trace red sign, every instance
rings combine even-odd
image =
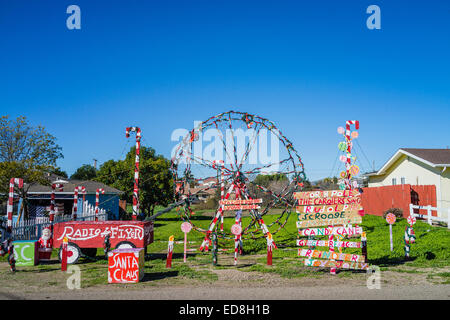
[[[58,223],[54,225],[53,242],[53,247],[59,247],[62,243],[63,238],[67,237],[69,242],[75,243],[81,248],[98,248],[102,247],[106,235],[110,233],[110,239],[111,247],[114,247],[121,242],[126,241],[133,243],[138,248],[143,248],[153,242],[153,221],[71,221],[67,222]]]
[[[108,283],[136,283],[143,279],[144,273],[144,250],[141,248],[129,248],[125,249],[118,249],[108,252]]]

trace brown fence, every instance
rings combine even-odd
[[[405,184],[401,185],[376,187],[363,188],[362,201],[362,205],[366,214],[371,214],[381,216],[386,209],[395,208],[399,208],[403,210],[403,216],[405,217],[409,216],[409,204],[419,205],[423,206],[430,205],[436,207],[436,185],[413,185]],[[426,210],[419,210],[414,212],[427,215]],[[436,212],[433,212],[433,216],[435,216]]]

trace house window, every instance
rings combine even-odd
[[[396,185],[396,178],[392,178],[392,185]]]
[[[401,183],[402,185],[406,184],[406,180],[405,177],[401,177]]]

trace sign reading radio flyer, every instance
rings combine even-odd
[[[361,236],[363,229],[356,225],[362,222],[363,209],[361,205],[361,194],[356,190],[330,190],[326,191],[296,192],[294,196],[298,203],[297,209],[298,217],[297,226],[299,230],[298,235],[309,237],[306,239],[299,239],[296,243],[300,246],[308,246],[308,248],[299,248],[298,255],[304,258],[306,266],[328,267],[332,268],[353,269],[366,270],[368,266],[364,255],[342,253],[342,248],[363,248],[360,242],[343,241],[344,237],[352,237]],[[324,247],[329,249],[327,251],[314,249],[317,247]],[[334,252],[335,247],[339,249],[340,253]],[[334,236],[341,240],[334,240]],[[318,239],[315,237],[322,237],[325,239]]]

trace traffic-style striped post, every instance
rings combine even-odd
[[[73,215],[73,220],[76,220],[77,218],[77,213],[78,199],[78,195],[81,194],[85,194],[86,192],[86,191],[85,187],[81,186],[76,186],[74,190],[74,198]]]
[[[222,160],[214,160],[213,163],[213,167],[215,167],[219,172],[220,170],[220,185],[221,189],[220,200],[224,200],[224,161]],[[223,232],[224,220],[224,214],[222,210],[220,218],[220,231]]]
[[[17,185],[19,189],[23,189],[23,179],[19,178],[12,178],[10,179],[9,190],[9,195],[7,209],[7,232],[10,233],[12,232],[12,223],[13,211],[14,191],[14,186]]]
[[[105,192],[106,191],[102,188],[98,188],[97,190],[96,188],[96,192],[95,209],[95,221],[98,221],[99,205],[99,198],[100,194],[104,194]]]
[[[129,138],[130,134],[130,132],[135,132],[136,134],[136,145],[135,168],[134,181],[133,200],[133,209],[132,220],[137,220],[137,217],[139,213],[139,168],[140,150],[140,146],[141,132],[140,128],[136,127],[127,127],[126,130],[126,137]]]

